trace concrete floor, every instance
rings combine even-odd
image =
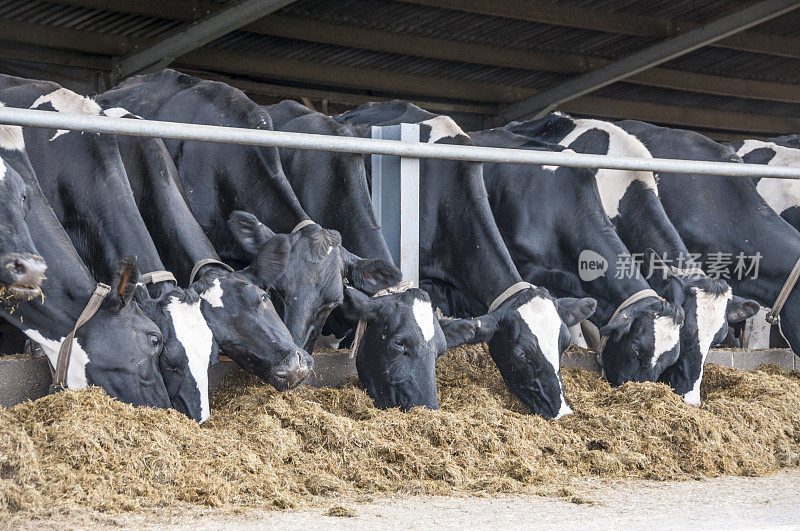
[[[594,531],[606,529],[760,529],[771,528],[800,529],[800,470],[792,469],[765,478],[729,477],[700,481],[660,482],[636,480],[576,480],[569,488],[571,495],[565,498],[528,495],[507,495],[465,498],[445,497],[397,497],[376,499],[368,502],[344,499],[324,500],[318,508],[290,511],[250,511],[234,515],[217,513],[208,509],[166,510],[147,515],[105,515],[76,513],[57,520],[12,520],[9,527],[42,529],[63,528],[120,528],[184,530],[205,529],[364,529],[584,529]],[[356,513],[354,517],[326,517],[327,510],[335,506],[343,506]]]

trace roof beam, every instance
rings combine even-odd
[[[481,0],[398,0],[403,2],[479,14],[590,30],[660,39],[701,27],[700,23],[687,21],[645,16],[558,4],[551,2],[532,0],[495,0],[488,2]],[[768,34],[748,31],[717,41],[714,46],[750,52],[767,54],[800,59],[800,38]]]
[[[685,54],[733,34],[782,15],[800,7],[798,0],[763,0],[758,3],[713,21],[704,26],[664,40],[622,59],[613,62],[601,68],[576,77],[502,109],[498,120],[503,123],[514,120],[543,115],[565,102],[584,95],[640,72]]]
[[[171,63],[175,58],[200,47],[228,33],[246,25],[254,19],[260,18],[280,9],[294,0],[245,0],[237,4],[219,11],[167,37],[121,59],[117,62],[114,74],[120,79],[133,74],[161,69]]]

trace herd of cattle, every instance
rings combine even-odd
[[[420,202],[420,288],[404,288],[372,210],[370,199],[370,158],[363,155],[0,126],[1,257],[3,344],[30,339],[42,349],[68,389],[100,385],[111,395],[133,404],[175,408],[201,423],[210,416],[208,371],[222,353],[281,390],[299,385],[314,367],[310,353],[319,340],[353,341],[359,378],[378,407],[437,407],[435,363],[448,347],[484,341],[509,388],[535,413],[553,419],[570,413],[560,375],[560,355],[571,342],[568,328],[588,319],[601,330],[604,375],[614,386],[627,381],[666,381],[690,404],[699,404],[703,365],[710,348],[728,334],[729,326],[771,306],[800,254],[800,184],[793,181],[640,172],[422,159]],[[0,76],[0,102],[11,107],[342,136],[370,136],[370,126],[417,122],[424,142],[617,155],[800,165],[800,136],[722,146],[697,133],[630,121],[615,123],[552,114],[543,119],[465,134],[451,119],[400,101],[368,104],[333,118],[290,101],[262,108],[228,85],[167,70],[130,79],[107,92],[88,99],[50,82]],[[702,269],[702,257],[759,255],[758,275],[712,275]],[[792,292],[781,311],[782,331],[795,352],[800,352],[800,293]],[[579,270],[583,253],[607,263],[605,272],[588,276]],[[633,263],[633,275],[616,274]],[[97,286],[112,282],[108,294]]]

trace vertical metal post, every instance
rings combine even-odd
[[[419,286],[419,200],[420,168],[419,159],[415,158],[372,154],[371,158],[372,174],[372,205],[393,259],[402,272],[404,280],[412,280],[415,286]],[[419,124],[404,124],[390,126],[372,127],[372,138],[413,142],[419,142]]]

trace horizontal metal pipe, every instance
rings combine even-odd
[[[433,158],[465,161],[511,163],[664,172],[722,175],[740,177],[767,177],[791,179],[800,179],[800,167],[777,166],[668,159],[652,159],[530,150],[444,144],[414,143],[390,140],[346,137],[216,126],[74,114],[7,107],[0,107],[0,124],[103,133],[277,147],[358,153],[371,153],[416,158]]]

